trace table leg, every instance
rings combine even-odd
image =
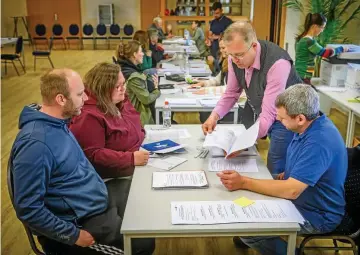
[[[131,238],[129,236],[125,235],[124,236],[124,254],[126,255],[130,255],[132,254],[131,245]]]
[[[288,238],[287,253],[287,255],[293,255],[295,254],[296,244],[297,232],[294,232],[290,234]]]
[[[238,120],[238,109],[235,109],[234,114],[234,124],[237,124]]]
[[[160,119],[159,114],[160,116],[160,110],[158,109],[156,109],[156,124],[159,125],[160,123]]]
[[[348,126],[347,125],[346,142],[346,146],[348,147],[352,147],[353,143],[354,132],[355,128],[355,124],[356,120],[355,115],[352,111],[349,111]]]

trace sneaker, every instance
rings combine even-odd
[[[233,236],[233,241],[234,245],[238,248],[244,249],[248,249],[250,247],[246,245],[240,238],[241,237],[235,236],[234,238]]]

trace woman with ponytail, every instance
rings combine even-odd
[[[320,57],[328,58],[343,52],[347,51],[347,49],[343,47],[339,47],[334,49],[330,48],[325,48],[320,45],[314,38],[318,36],[325,28],[327,20],[325,16],[319,13],[311,14],[310,12],[306,17],[304,26],[304,30],[301,34],[297,36],[296,41],[296,53],[295,66],[296,70],[305,83],[310,84],[310,80],[313,76],[314,64],[314,60],[316,56],[322,56]]]

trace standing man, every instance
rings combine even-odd
[[[347,151],[341,135],[330,119],[329,119],[319,111],[320,106],[318,94],[310,85],[298,84],[287,89],[277,97],[275,104],[277,109],[277,118],[287,129],[292,130],[295,134],[289,146],[286,156],[287,160],[285,171],[278,175],[277,180],[263,180],[246,177],[235,171],[226,170],[217,174],[225,187],[229,190],[246,190],[270,196],[291,200],[305,220],[300,229],[300,234],[320,234],[332,232],[341,223],[345,210],[344,186],[347,173],[348,161]],[[287,243],[280,236],[265,236],[257,237],[251,237],[233,238],[236,246],[245,248],[244,244],[254,249],[261,254],[265,255],[270,254],[285,255],[287,250]]]
[[[247,101],[243,112],[241,116],[243,125],[248,129],[256,120],[260,120],[260,125],[258,139],[269,135],[270,139],[267,166],[274,175],[285,171],[286,153],[287,148],[293,137],[293,132],[286,129],[281,122],[276,120],[276,115],[275,100],[278,95],[283,92],[286,88],[298,83],[302,83],[301,78],[297,74],[293,65],[293,62],[287,52],[278,46],[268,41],[257,40],[255,32],[250,23],[244,22],[236,22],[229,26],[229,28],[225,31],[223,39],[229,57],[228,68],[228,78],[227,89],[210,116],[203,125],[203,129],[204,133],[211,133],[215,127],[218,120],[224,117],[238,100],[242,90],[245,90],[247,97]]]
[[[218,58],[219,46],[219,39],[222,33],[226,30],[228,26],[232,24],[232,20],[223,14],[222,5],[220,2],[215,2],[212,6],[213,14],[214,18],[210,23],[210,27],[209,38],[211,42],[211,55],[216,59]]]

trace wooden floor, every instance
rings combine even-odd
[[[33,254],[28,243],[27,238],[21,224],[16,217],[8,195],[6,180],[6,174],[7,162],[12,144],[18,131],[18,120],[19,114],[24,106],[33,102],[40,102],[39,83],[39,76],[51,67],[49,63],[46,59],[37,61],[37,72],[33,71],[33,60],[30,47],[25,46],[26,62],[27,73],[18,77],[15,72],[12,66],[8,65],[8,74],[1,79],[1,120],[2,125],[1,132],[1,199],[2,203],[1,210],[1,254],[9,254],[22,255]],[[221,254],[244,254],[253,255],[257,253],[253,251],[242,251],[235,249],[232,243],[232,238],[178,238],[174,239],[157,239],[157,246],[155,254],[159,255],[172,254],[220,255]],[[113,50],[86,50],[82,51],[72,50],[66,51],[53,51],[51,57],[56,68],[63,67],[71,68],[79,72],[82,76],[95,64],[102,61],[110,61],[113,54]],[[268,145],[266,141],[259,144],[259,149],[263,158],[265,159]],[[336,254],[333,252],[321,252],[313,251],[308,254]],[[15,48],[9,47],[4,49],[4,53],[12,53]],[[340,130],[344,130],[344,123],[340,116],[339,124]],[[352,254],[343,251],[341,254]],[[4,70],[2,66],[2,75]]]

